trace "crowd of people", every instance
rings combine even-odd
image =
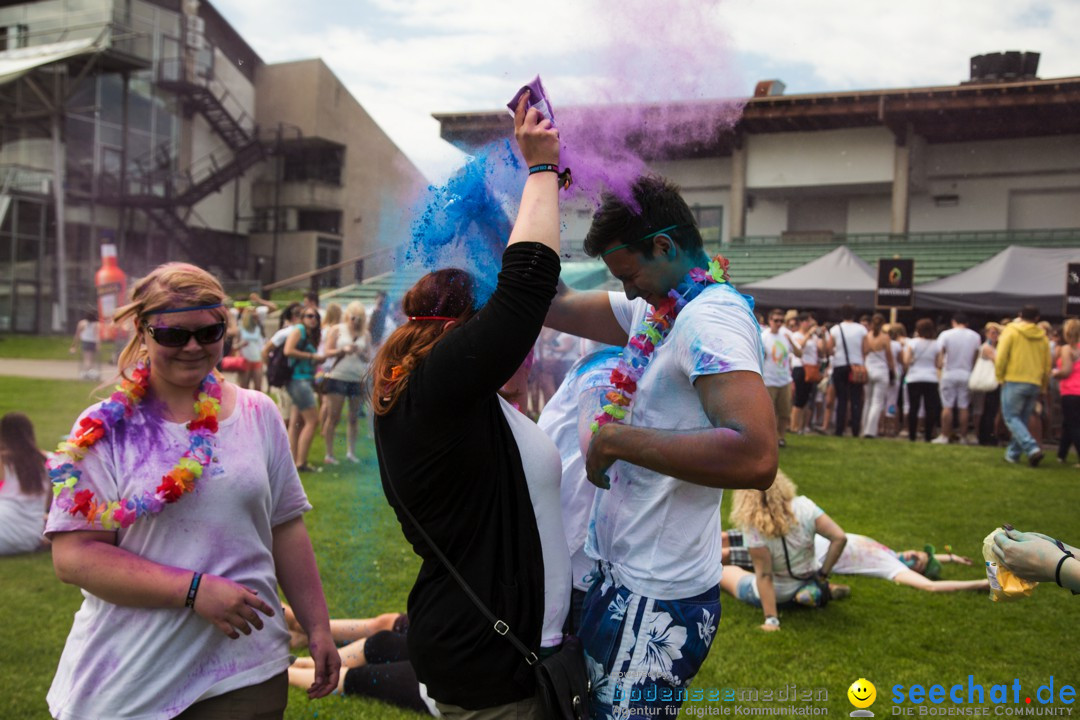
[[[1037,307],[1023,306],[1016,317],[984,324],[981,334],[970,328],[966,313],[953,313],[949,328],[939,329],[930,317],[916,320],[910,339],[904,323],[887,321],[881,313],[856,317],[855,309],[849,305],[840,308],[840,322],[819,326],[814,313],[775,309],[758,317],[765,353],[764,378],[777,418],[777,444],[784,448],[789,427],[799,434],[818,432],[867,438],[898,437],[938,444],[1007,445],[1005,460],[1015,464],[1023,455],[1034,468],[1043,460],[1042,442],[1059,438],[1058,461],[1066,463],[1070,447],[1076,447],[1080,459],[1080,374],[1075,361],[1080,334],[1080,319],[1067,319],[1060,328],[1041,321]]]
[[[779,608],[790,603],[819,607],[850,594],[834,573],[865,574],[932,591],[983,589],[987,581],[938,581],[941,562],[969,560],[933,550],[895,552],[868,537],[848,534],[777,468],[789,427],[867,436],[898,433],[905,417],[910,439],[967,438],[970,379],[979,360],[992,361],[1010,441],[1005,459],[1042,459],[1026,418],[1049,386],[1051,349],[1029,308],[1002,328],[995,344],[970,331],[938,334],[932,322],[917,322],[913,338],[878,314],[860,323],[850,307],[832,327],[819,326],[811,313],[770,311],[764,329],[751,299],[732,286],[724,257],[707,257],[692,212],[674,185],[659,176],[641,176],[625,194],[604,194],[585,241],[586,253],[603,261],[624,292],[574,291],[559,283],[559,137],[553,125],[528,105],[527,92],[515,110],[515,136],[529,173],[493,295],[480,305],[470,273],[449,267],[426,274],[403,296],[397,323],[386,299],[319,312],[317,297],[281,310],[280,329],[268,339],[262,327],[273,307],[255,297],[234,316],[218,280],[196,266],[170,262],[141,279],[116,317],[133,328],[119,361],[121,389],[80,415],[69,437],[45,463],[23,416],[0,420],[1,494],[10,485],[44,525],[58,578],[84,590],[47,699],[56,718],[281,718],[290,681],[316,699],[334,691],[371,696],[438,716],[461,718],[536,717],[534,664],[581,643],[591,683],[589,716],[677,713],[681,696],[708,656],[718,629],[721,590],[763,609],[762,631],[780,630]],[[311,509],[300,478],[319,424],[327,440],[325,463],[336,464],[335,427],[348,406],[346,460],[352,460],[365,396],[384,493],[421,565],[405,610],[363,620],[330,620],[303,515]],[[1045,536],[1010,531],[995,539],[1002,563],[1070,587],[1080,574],[1072,549]],[[1063,397],[1073,395],[1079,323],[1066,325],[1055,374]],[[541,356],[557,359],[533,400],[526,381],[539,340]],[[732,532],[720,532],[723,490],[733,490]],[[574,362],[572,336],[595,344]],[[262,381],[280,389],[281,408],[262,391]],[[311,657],[294,662],[289,650],[302,645]],[[237,373],[234,383],[214,370],[219,366]],[[939,398],[954,414],[938,418]]]

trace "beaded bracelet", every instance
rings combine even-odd
[[[192,580],[188,590],[187,597],[185,603],[185,607],[194,609],[195,598],[201,581],[202,573],[195,571]]]

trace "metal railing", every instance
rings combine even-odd
[[[305,284],[313,289],[321,288],[320,278],[339,272],[342,268],[353,267],[354,271],[355,282],[361,282],[368,278],[393,270],[393,262],[398,248],[382,248],[374,251],[313,270],[295,275],[263,286],[264,293],[279,289],[301,285]]]
[[[729,245],[786,245],[794,247],[809,244],[832,244],[839,245],[924,243],[998,243],[1028,245],[1044,242],[1056,243],[1074,241],[1080,243],[1080,228],[1053,228],[1033,230],[997,230],[912,232],[902,234],[880,233],[860,233],[854,234],[822,233],[791,235],[747,236],[731,238]]]

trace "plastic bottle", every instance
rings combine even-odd
[[[100,335],[101,341],[113,341],[117,339],[118,329],[112,319],[117,308],[122,305],[126,296],[127,276],[117,265],[116,244],[103,243],[101,247],[102,265],[95,275],[95,285],[97,294]]]

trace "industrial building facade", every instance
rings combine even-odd
[[[0,7],[0,331],[31,332],[65,329],[94,302],[93,278],[102,242],[116,243],[122,268],[137,277],[165,260],[189,260],[212,270],[231,290],[240,291],[352,258],[368,257],[368,273],[378,269],[385,249],[401,243],[402,213],[426,182],[321,60],[267,65],[210,3],[193,0],[43,0]]]

